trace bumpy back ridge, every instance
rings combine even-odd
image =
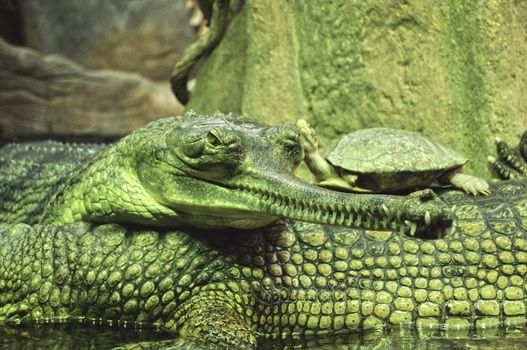
[[[47,141],[18,144],[9,144],[0,149],[0,199],[0,223],[11,223],[22,222],[30,224],[34,223],[45,204],[64,182],[90,162],[99,152],[107,147],[106,145],[78,144],[66,144],[58,142]]]

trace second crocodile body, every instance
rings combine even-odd
[[[282,337],[293,334],[331,334],[386,325],[414,324],[424,328],[444,327],[452,329],[522,324],[526,321],[527,294],[525,283],[527,272],[527,184],[524,179],[495,184],[489,197],[475,197],[453,190],[443,191],[440,199],[454,209],[455,218],[452,232],[442,239],[419,239],[402,236],[394,232],[369,231],[296,222],[286,220],[265,228],[241,232],[231,230],[210,232],[198,230],[139,230],[111,224],[99,226],[82,223],[63,226],[18,224],[0,228],[0,320],[4,323],[37,322],[92,322],[122,326],[143,325],[179,336],[176,340],[150,344],[153,348],[189,341],[222,347],[254,347],[261,337]]]

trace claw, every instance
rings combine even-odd
[[[380,221],[378,217],[374,217],[374,229],[378,229],[380,226],[379,227]]]

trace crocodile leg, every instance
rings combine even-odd
[[[250,322],[243,317],[243,312],[239,305],[233,305],[233,300],[225,300],[221,292],[204,293],[192,298],[180,306],[175,315],[172,322],[166,324],[172,327],[171,331],[180,335],[175,339],[159,341],[147,341],[129,344],[112,350],[134,350],[139,349],[143,350],[166,349],[190,349],[194,350],[207,349],[251,349],[256,348],[257,338],[257,332],[251,329]]]
[[[208,350],[210,347],[205,347],[183,338],[179,338],[174,340],[152,341],[147,341],[127,344],[125,345],[112,348],[112,350],[164,350],[168,349],[175,350]]]
[[[179,337],[173,340],[149,341],[130,344],[117,348],[113,350],[134,350],[139,349],[143,350],[166,349],[190,349],[194,350],[205,349],[251,349],[256,348],[256,332],[252,330],[248,321],[244,319],[241,311],[230,305],[232,301],[222,299],[215,293],[204,293],[193,298],[182,305],[176,314],[174,326],[179,330]]]
[[[243,317],[242,310],[230,305],[233,300],[221,300],[216,293],[211,293],[207,295],[201,295],[190,300],[181,308],[186,311],[186,317],[180,317],[180,334],[187,339],[197,343],[205,345],[209,348],[239,348],[248,349],[256,347],[256,332],[251,329],[250,322]]]

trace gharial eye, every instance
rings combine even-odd
[[[207,134],[206,138],[208,143],[213,146],[218,146],[222,144],[222,142],[220,139],[214,132],[210,131]]]

